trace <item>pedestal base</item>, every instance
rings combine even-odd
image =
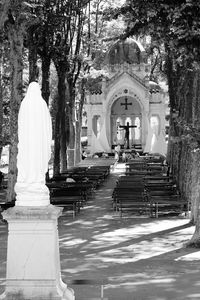
[[[49,205],[45,207],[27,207],[19,206],[10,208],[2,213],[4,219],[8,220],[8,226],[9,232],[8,236],[7,257],[7,263],[6,286],[5,293],[1,295],[0,299],[15,300],[73,300],[75,299],[73,290],[68,288],[61,280],[59,246],[57,224],[57,220],[63,209]]]
[[[11,293],[5,292],[1,295],[0,296],[0,300],[66,300],[71,299],[75,300],[74,293],[72,289],[68,288],[65,289],[67,290],[63,293],[62,291],[62,296],[56,295],[51,294],[47,295],[46,294],[42,296],[26,296],[24,292],[16,292]],[[107,300],[106,298],[105,300]]]

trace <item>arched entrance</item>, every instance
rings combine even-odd
[[[118,144],[123,145],[127,144],[125,140],[126,138],[127,128],[123,127],[128,125],[129,127],[128,131],[129,135],[129,142],[130,148],[137,144],[141,144],[142,140],[142,118],[141,107],[138,101],[134,97],[128,96],[122,96],[116,99],[116,101],[112,104],[111,111],[111,144],[114,145]]]

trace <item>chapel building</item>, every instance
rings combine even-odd
[[[149,81],[150,69],[150,65],[147,61],[146,52],[142,45],[138,41],[129,38],[124,41],[117,41],[108,52],[105,59],[103,68],[106,69],[108,76],[104,78],[95,86],[90,88],[84,108],[87,114],[87,135],[88,141],[87,150],[91,155],[97,152],[113,152],[116,145],[120,144],[122,148],[137,149],[142,152],[166,154],[167,149],[165,131],[166,122],[165,118],[168,101],[168,94],[155,82]],[[125,140],[128,129],[128,144]]]

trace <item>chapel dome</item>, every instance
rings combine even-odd
[[[154,81],[149,81],[149,89],[150,93],[157,93],[161,92],[162,89],[158,83]]]
[[[119,40],[114,44],[112,46],[106,55],[105,62],[107,64],[114,65],[126,63],[131,64],[138,64],[142,63],[146,61],[146,53],[144,48],[141,43],[137,41],[132,38],[128,38],[124,40]]]

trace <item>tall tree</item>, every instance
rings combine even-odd
[[[192,212],[191,221],[196,223],[196,230],[192,242],[199,243],[200,236],[199,207],[200,192],[199,189],[199,182],[194,178],[199,178],[198,164],[199,158],[199,125],[198,112],[199,100],[198,93],[200,58],[200,53],[198,45],[200,41],[199,31],[200,27],[199,15],[200,11],[200,6],[198,1],[191,0],[167,1],[160,0],[158,1],[152,0],[148,1],[142,0],[128,0],[125,4],[117,13],[123,13],[127,21],[127,29],[123,37],[135,34],[150,34],[152,38],[157,44],[164,45],[166,57],[165,60],[165,72],[167,76],[169,89],[170,109],[170,130],[168,150],[168,159],[174,176],[176,176],[178,185],[183,197],[187,199],[189,203],[192,203]]]
[[[83,26],[85,19],[85,11],[89,1],[81,1],[77,0],[72,2],[66,1],[57,2],[55,13],[56,16],[55,21],[56,22],[55,26],[56,30],[54,34],[54,50],[52,54],[52,58],[54,62],[58,76],[58,95],[57,112],[55,124],[55,140],[54,163],[54,174],[60,172],[60,164],[61,166],[61,171],[65,170],[67,166],[66,147],[68,142],[69,147],[68,156],[69,160],[69,164],[74,165],[75,141],[75,129],[74,125],[75,117],[75,85],[81,69],[82,61],[82,57],[80,52],[82,43],[82,38]]]
[[[9,46],[8,41],[5,37],[4,33],[2,32],[0,43],[0,48],[1,46],[0,53],[0,155],[3,148],[3,146],[5,146],[9,144],[9,129],[8,131],[9,125],[9,118],[10,110],[9,106],[10,92],[10,73],[9,52]]]
[[[8,39],[9,43],[10,53],[10,59],[11,71],[10,80],[11,84],[10,107],[10,134],[9,157],[8,184],[7,195],[7,201],[12,201],[15,197],[14,186],[16,181],[17,173],[16,161],[17,153],[17,145],[18,141],[17,134],[18,125],[17,127],[18,113],[20,104],[23,97],[23,80],[22,76],[23,70],[23,53],[24,37],[27,27],[32,20],[30,16],[35,20],[35,16],[32,12],[32,10],[35,6],[37,1],[32,1],[28,2],[19,0],[13,0],[9,1],[3,1],[1,4],[0,26],[7,34]]]
[[[2,78],[3,74],[3,40],[2,40],[3,38],[1,34],[0,35],[0,158],[1,160],[1,155],[3,147],[3,141],[2,137],[3,131],[3,82]]]
[[[16,184],[17,169],[16,165],[17,147],[18,140],[17,135],[17,125],[19,106],[21,102],[22,96],[22,81],[23,63],[22,59],[23,49],[23,38],[24,28],[20,14],[18,14],[18,11],[22,10],[22,5],[21,1],[15,1],[12,4],[12,11],[10,7],[8,14],[8,18],[6,23],[6,27],[8,31],[8,37],[10,45],[10,53],[11,75],[11,87],[10,110],[10,139],[9,158],[8,181],[7,197],[7,201],[12,201],[15,197],[14,188],[15,182]]]

